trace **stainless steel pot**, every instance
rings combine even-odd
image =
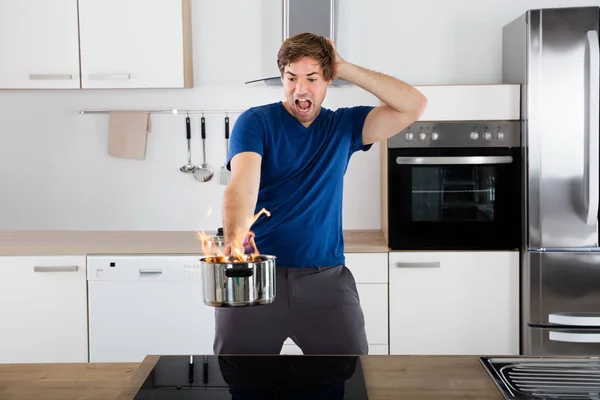
[[[204,293],[204,301],[206,305],[216,307],[233,307],[269,304],[275,300],[276,290],[276,269],[275,256],[265,255],[258,255],[256,261],[242,262],[230,260],[226,262],[219,262],[213,261],[213,257],[202,257],[200,261],[203,271]]]

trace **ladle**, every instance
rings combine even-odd
[[[197,166],[191,163],[191,146],[190,142],[191,138],[191,131],[190,120],[189,116],[187,117],[186,118],[186,127],[187,147],[188,163],[180,168],[180,171],[186,173],[192,173],[197,170]]]

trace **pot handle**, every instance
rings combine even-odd
[[[250,268],[227,268],[225,271],[225,276],[229,278],[244,278],[251,277],[253,274],[253,270]]]

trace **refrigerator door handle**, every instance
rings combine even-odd
[[[587,62],[586,65],[587,90],[585,122],[584,165],[584,182],[583,186],[584,190],[585,218],[586,224],[591,225],[595,225],[598,219],[599,187],[599,163],[600,99],[600,84],[599,80],[600,70],[600,48],[597,30],[591,30],[587,32],[586,53]]]

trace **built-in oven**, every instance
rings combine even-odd
[[[387,231],[389,247],[394,250],[510,250],[519,248],[521,241],[521,176],[521,142],[519,121],[438,121],[434,122],[418,122],[387,140],[386,158],[387,168]]]

